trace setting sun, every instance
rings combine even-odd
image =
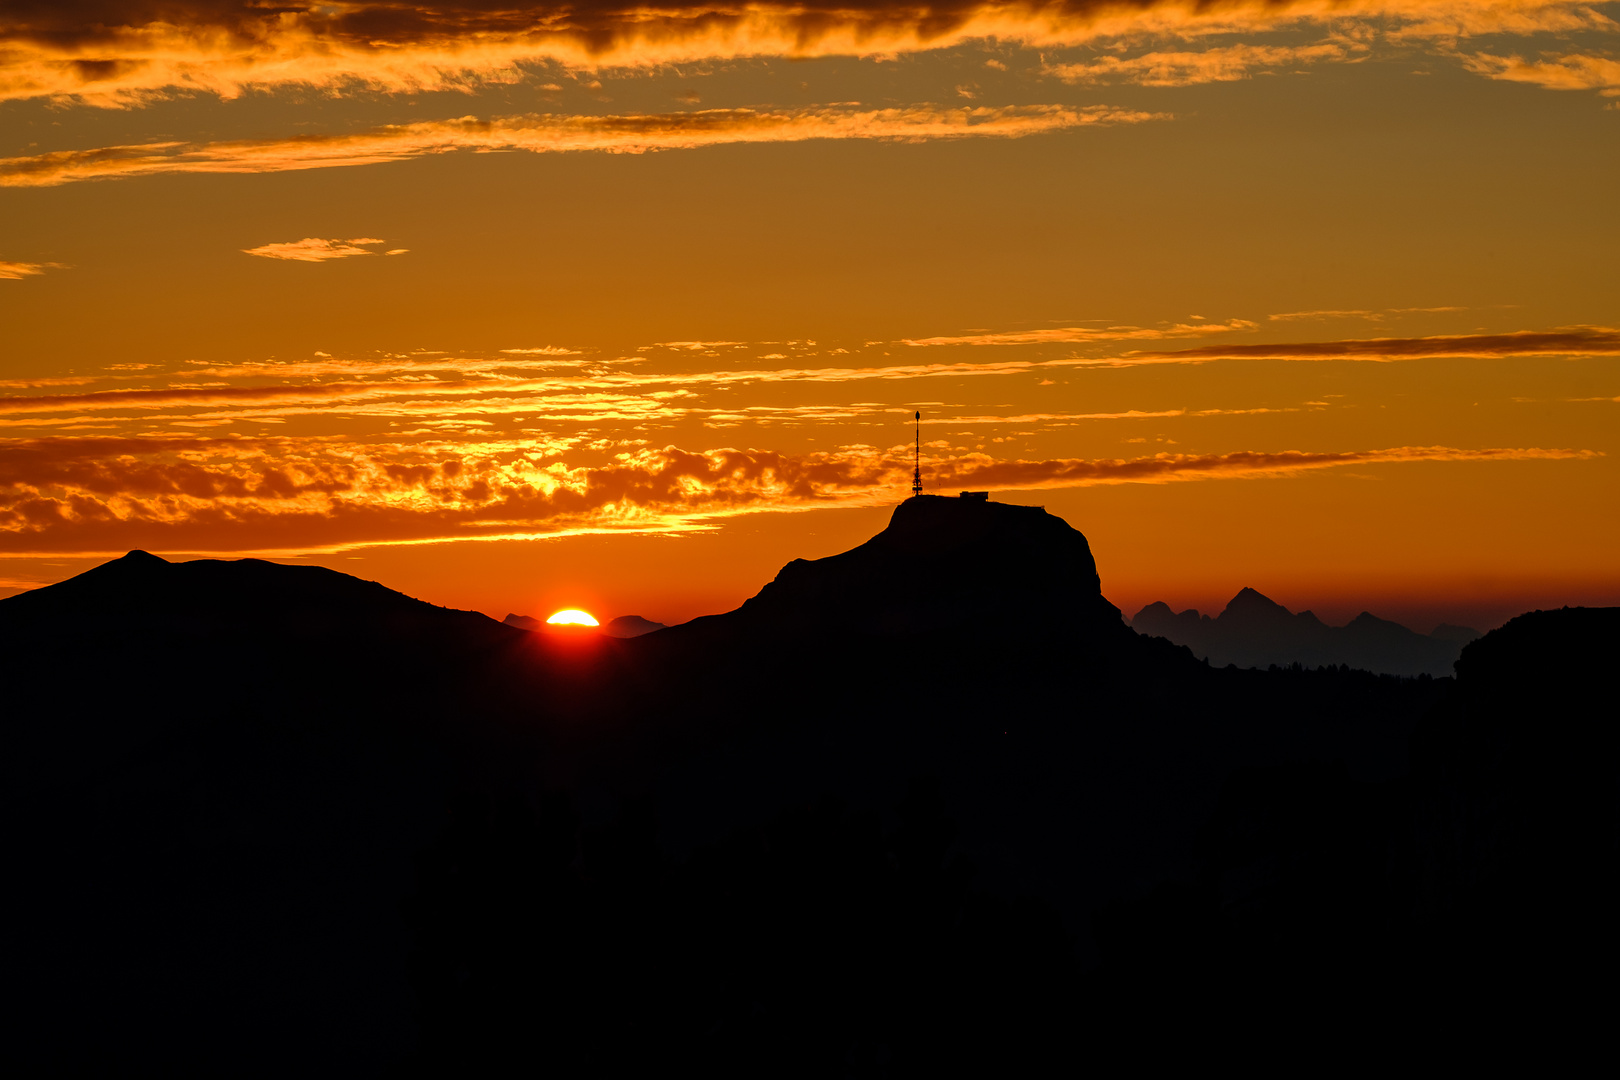
[[[564,609],[555,613],[547,619],[547,625],[568,626],[583,626],[594,627],[599,625],[598,621],[591,615],[583,610],[575,609]]]

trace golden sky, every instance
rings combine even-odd
[[[841,551],[877,531],[910,484],[912,412],[920,409],[927,490],[985,489],[1059,513],[1091,538],[1107,596],[1130,613],[1152,599],[1214,611],[1244,584],[1338,622],[1368,608],[1426,631],[1441,620],[1489,626],[1526,607],[1620,602],[1620,3],[1486,2],[667,5],[356,2],[4,0],[0,14],[0,595],[62,578],[137,546],[172,557],[259,555],[327,564],[448,606],[543,615],[564,605],[673,622],[735,606],[791,559]]]

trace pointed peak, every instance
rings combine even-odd
[[[1264,608],[1286,611],[1287,609],[1251,587],[1244,586],[1227,604],[1227,608],[1250,609]]]
[[[168,565],[168,561],[141,549],[135,549],[130,551],[124,556],[114,561],[118,563],[134,566],[147,565]]]
[[[1218,618],[1227,620],[1260,618],[1264,619],[1293,618],[1292,612],[1251,587],[1244,587],[1228,603]]]

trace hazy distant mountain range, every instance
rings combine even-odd
[[[618,616],[600,627],[602,633],[618,638],[628,638],[640,636],[664,628],[665,624],[646,619],[638,615]],[[541,630],[546,625],[543,620],[534,617],[510,613],[501,621],[506,625],[519,629],[531,631]]]
[[[1456,681],[1382,678],[1363,671],[1227,670],[1130,628],[1104,598],[1086,537],[1040,509],[921,496],[898,505],[888,528],[851,552],[790,565],[739,610],[636,636],[530,633],[317,567],[126,556],[64,582],[0,601],[0,846],[7,854],[0,943],[13,1002],[3,1059],[30,1075],[630,1076],[682,1070],[709,1076],[1046,1075],[1139,1056],[1209,1063],[1212,1031],[1272,1049],[1291,1032],[1328,1033],[1318,1047],[1421,1041],[1455,1056],[1458,1028],[1545,1006],[1577,1028],[1589,972],[1613,967],[1614,728],[1598,708],[1620,635],[1620,609],[1532,612],[1464,648]],[[1606,1031],[1599,992],[1588,1030]]]
[[[1427,636],[1364,611],[1343,628],[1326,625],[1309,611],[1295,614],[1251,588],[1244,587],[1214,619],[1191,608],[1176,614],[1164,601],[1148,604],[1130,620],[1138,633],[1165,638],[1191,649],[1195,656],[1221,668],[1231,663],[1241,668],[1283,666],[1298,663],[1308,667],[1338,665],[1389,674],[1449,676],[1463,646],[1481,635],[1473,629],[1442,624]]]

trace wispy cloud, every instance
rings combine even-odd
[[[1045,64],[1042,73],[1072,84],[1129,83],[1154,87],[1178,87],[1211,82],[1235,81],[1251,77],[1255,71],[1294,67],[1326,60],[1343,61],[1354,56],[1364,56],[1370,47],[1363,43],[1325,42],[1307,46],[1232,45],[1215,47],[1197,51],[1156,51],[1129,57],[1107,55],[1076,63]]]
[[[1407,447],[1373,450],[1333,452],[1282,451],[1276,452],[1249,451],[1207,455],[1161,454],[1145,458],[1100,460],[1062,459],[1039,461],[1004,461],[976,454],[933,465],[931,476],[946,489],[964,484],[996,488],[1038,488],[1130,483],[1165,483],[1189,480],[1290,475],[1302,472],[1343,466],[1419,462],[1471,462],[1521,460],[1581,460],[1604,456],[1591,450],[1524,448],[1463,449],[1441,446]]]
[[[336,239],[305,238],[296,242],[273,243],[242,250],[247,254],[271,259],[306,262],[321,262],[349,257],[380,254],[370,248],[386,243],[381,239],[372,238]],[[386,252],[390,255],[405,253],[400,248]]]
[[[1525,83],[1556,90],[1598,90],[1604,96],[1620,96],[1620,59],[1608,56],[1573,53],[1536,60],[1527,60],[1517,55],[1503,56],[1484,53],[1463,56],[1464,64],[1472,71],[1493,79]]]
[[[772,384],[848,384],[1057,374],[1090,367],[1199,363],[1242,359],[1389,361],[1441,357],[1620,355],[1620,329],[1578,326],[1554,331],[1283,343],[1210,345],[1165,352],[1131,351],[1111,356],[833,367],[761,367],[733,370],[676,370],[594,361],[555,351],[477,359],[446,357],[392,357],[364,360],[325,357],[306,361],[192,365],[178,373],[141,375],[157,385],[86,390],[82,392],[0,395],[0,416],[126,414],[126,418],[160,415],[178,420],[260,419],[337,412],[358,416],[418,417],[443,422],[466,422],[504,415],[531,414],[556,419],[673,419],[690,415],[716,415],[696,405],[696,397],[714,391]],[[1235,319],[1229,323],[1150,329],[1079,330],[1080,337],[1057,337],[1075,329],[917,339],[915,344],[1020,345],[1044,341],[1153,340],[1253,327]],[[50,389],[137,377],[125,374],[11,381],[4,389]],[[1073,414],[1076,420],[1104,414]]]
[[[976,333],[901,340],[901,344],[912,346],[1049,344],[1168,339],[1205,336],[1255,329],[1257,324],[1248,320],[1234,319],[1224,323],[1197,323],[1158,327],[1115,326],[1104,328],[1071,327],[1033,330]]]
[[[1267,316],[1268,321],[1307,321],[1358,318],[1370,321],[1380,321],[1384,318],[1382,313],[1369,310],[1314,310],[1272,314]]]
[[[0,280],[18,280],[25,277],[41,275],[50,269],[58,268],[59,264],[51,263],[37,263],[6,261],[0,259]]]
[[[483,120],[473,117],[383,127],[360,133],[192,144],[169,142],[68,151],[0,159],[0,186],[53,186],[82,180],[124,178],[164,173],[261,173],[385,163],[457,150],[551,152],[590,151],[633,154],[735,143],[770,143],[825,139],[917,141],[979,137],[1012,138],[1088,126],[1142,122],[1167,118],[1165,114],[1101,106],[1042,105],[956,108],[917,105],[882,109],[835,106],[780,110],[729,109],[660,114],[608,115],[535,114]]]
[[[1132,353],[1116,363],[1151,363],[1203,362],[1222,359],[1351,360],[1382,362],[1421,358],[1519,356],[1585,356],[1620,355],[1620,330],[1606,327],[1576,327],[1550,331],[1520,331],[1500,334],[1442,335],[1412,338],[1376,338],[1315,342],[1203,346],[1174,352]]]

